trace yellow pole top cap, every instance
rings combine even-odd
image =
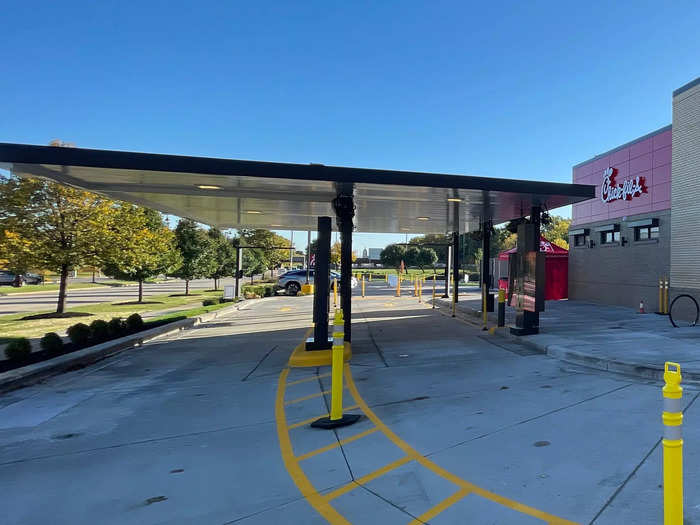
[[[682,379],[681,373],[681,369],[680,364],[673,362],[665,362],[664,373],[664,380],[667,385],[671,385],[675,386],[679,385]],[[675,369],[670,368],[674,367]]]

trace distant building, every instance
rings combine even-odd
[[[368,253],[364,256],[366,257],[371,261],[379,261],[381,253],[384,250],[381,248],[368,248],[370,249],[366,252]]]

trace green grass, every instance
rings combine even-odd
[[[0,296],[7,295],[11,295],[35,292],[47,292],[59,290],[59,284],[41,284],[39,285],[26,285],[22,287],[18,287],[6,286],[0,287]],[[125,281],[111,280],[109,281],[103,281],[98,283],[82,282],[68,284],[68,290],[102,287],[107,286],[112,287],[119,286],[123,286],[136,283]]]
[[[148,320],[146,324],[148,325],[153,324],[163,324],[166,322],[171,322],[200,315],[226,307],[231,306],[235,302],[225,302],[227,303],[222,303],[205,307],[203,306],[187,310],[174,312]]]
[[[49,332],[63,333],[70,326],[78,322],[83,322],[87,324],[97,319],[109,320],[113,317],[120,317],[124,318],[133,313],[144,314],[150,312],[159,311],[181,306],[183,308],[175,312],[169,312],[164,316],[179,315],[192,310],[210,311],[211,307],[201,307],[203,299],[222,297],[222,291],[216,292],[197,292],[187,296],[156,295],[147,297],[144,303],[127,302],[101,303],[66,309],[66,314],[75,316],[58,318],[52,317],[37,319],[21,319],[25,317],[49,312],[29,312],[0,316],[0,343],[7,342],[10,338],[21,337],[40,337]]]

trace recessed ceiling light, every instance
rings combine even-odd
[[[418,216],[420,217],[416,217],[416,219],[422,221],[426,221],[430,220],[430,217],[422,216]]]
[[[402,231],[408,231],[411,229],[407,228],[401,228]]]
[[[260,214],[263,212],[256,210],[249,210],[245,213],[252,214]]]
[[[282,225],[280,224],[270,224],[270,227],[282,227]]]
[[[462,199],[460,198],[447,198],[447,201],[450,202],[462,202]]]
[[[219,190],[223,188],[221,186],[213,185],[198,185],[196,186],[200,189],[211,190]]]

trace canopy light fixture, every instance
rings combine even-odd
[[[416,217],[416,219],[422,221],[426,221],[430,220],[430,217],[424,216],[418,216],[420,217]]]
[[[406,228],[404,227],[400,229],[403,231],[409,231],[410,229],[411,228]]]
[[[450,202],[462,202],[462,199],[460,198],[447,198],[447,201]]]
[[[249,210],[245,213],[250,214],[260,214],[263,212],[256,210]]]
[[[280,224],[270,224],[270,227],[282,227],[282,225]]]
[[[209,190],[221,190],[222,188],[221,186],[215,185],[198,185],[196,186],[200,189]]]

